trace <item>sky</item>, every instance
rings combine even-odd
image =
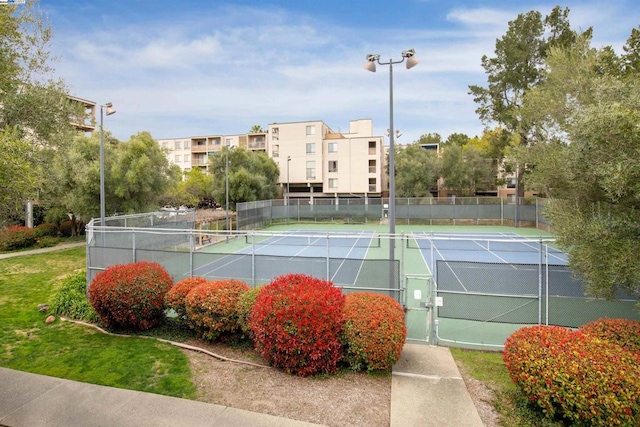
[[[481,136],[484,126],[477,117],[468,86],[488,84],[481,63],[482,55],[494,56],[495,44],[518,14],[536,10],[546,15],[559,3],[542,1],[406,0],[241,1],[209,0],[40,0],[40,6],[53,29],[52,54],[58,58],[53,64],[57,76],[65,81],[72,95],[101,104],[112,102],[117,114],[105,117],[105,129],[124,142],[139,131],[148,131],[155,139],[182,138],[191,136],[244,134],[257,124],[265,129],[269,123],[322,120],[334,131],[348,132],[350,120],[373,119],[374,135],[385,135],[390,119],[389,66],[377,66],[376,74],[363,70],[367,54],[381,54],[380,61],[401,61],[401,51],[413,48],[420,64],[407,71],[402,63],[393,67],[394,129],[401,133],[398,144],[414,143],[422,134],[437,133],[444,139],[454,132]],[[594,29],[593,47],[611,45],[619,53],[634,27],[640,25],[640,9],[635,0],[584,1],[561,3],[570,9],[569,20],[574,30]]]

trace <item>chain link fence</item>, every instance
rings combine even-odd
[[[515,225],[533,227],[549,231],[550,227],[543,215],[546,199],[532,198],[521,198],[518,205],[496,197],[450,197],[446,198],[396,198],[396,224],[436,225],[440,224]],[[388,198],[334,198],[330,199],[302,198],[288,201],[281,199],[241,203],[237,204],[238,229],[245,230],[260,228],[279,223],[304,222],[337,222],[351,224],[362,224],[383,221],[388,217]]]

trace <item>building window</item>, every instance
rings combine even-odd
[[[164,141],[161,144],[162,147],[164,148],[168,148],[168,142]]]
[[[306,134],[307,136],[311,136],[315,135],[315,125],[307,125],[306,128]]]
[[[231,147],[232,145],[232,139],[230,138],[226,138],[225,140],[225,144],[227,147]]]
[[[328,144],[328,153],[337,153],[338,151],[338,143],[334,142],[332,142]]]
[[[273,145],[272,148],[272,157],[274,158],[278,158],[279,156],[279,145]]]
[[[181,149],[181,142],[179,141],[175,141],[174,144],[174,149],[177,150]]]
[[[316,179],[316,172],[315,161],[307,161],[306,164],[306,178],[310,180],[311,179]]]
[[[369,178],[369,191],[372,192],[376,192],[376,178]]]
[[[328,161],[328,172],[338,172],[338,161]]]
[[[334,189],[338,188],[338,179],[336,178],[330,178],[328,181],[328,186],[330,189]]]
[[[272,140],[279,140],[279,128],[275,127],[276,128],[272,128]]]
[[[181,161],[181,156],[179,155],[175,155],[175,159],[174,157],[175,163],[180,163]]]
[[[369,141],[369,154],[376,154],[376,141]]]
[[[316,153],[315,144],[316,143],[307,143],[306,146],[306,154],[314,154]]]
[[[376,161],[374,158],[373,160],[369,160],[369,173],[376,173]]]
[[[186,149],[190,148],[190,142],[189,140],[185,140],[184,142],[183,140],[183,148]]]

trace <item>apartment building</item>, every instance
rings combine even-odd
[[[209,156],[221,151],[224,146],[232,147],[241,147],[249,150],[267,152],[266,147],[266,133],[262,132],[237,135],[216,135],[189,137],[157,140],[161,147],[167,150],[166,152],[167,158],[170,164],[178,165],[184,171],[190,171],[193,167],[198,167],[206,171],[209,171]]]
[[[167,149],[167,157],[170,163],[180,166],[185,172],[196,166],[208,170],[208,157],[221,150],[223,146],[238,147],[256,151],[263,151],[279,165],[282,194],[292,198],[337,197],[379,197],[385,189],[383,180],[384,164],[384,154],[383,137],[373,135],[372,119],[358,119],[350,122],[349,132],[336,132],[322,121],[289,122],[269,124],[266,132],[232,135],[217,135],[158,140],[159,145]]]

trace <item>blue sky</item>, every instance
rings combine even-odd
[[[480,64],[483,53],[492,57],[496,39],[504,35],[509,21],[521,13],[536,9],[546,16],[558,2],[500,1],[373,0],[277,1],[134,0],[124,1],[90,0],[40,0],[40,5],[54,30],[53,54],[59,58],[54,64],[58,76],[65,80],[73,95],[103,104],[112,101],[118,113],[105,119],[105,128],[123,141],[139,131],[149,131],[156,139],[215,134],[244,134],[255,124],[265,127],[274,122],[322,120],[336,131],[348,131],[350,119],[372,118],[376,135],[384,135],[389,123],[389,67],[379,66],[376,74],[363,70],[366,54],[379,53],[382,60],[400,60],[402,51],[413,47],[421,63],[407,71],[403,65],[394,67],[394,128],[403,133],[398,143],[409,144],[425,133],[481,135],[483,126],[475,113],[476,106],[467,91],[470,84],[486,85],[486,77]],[[635,0],[571,1],[560,5],[570,7],[570,21],[574,29],[594,28],[594,47],[612,45],[618,53],[634,27],[640,25],[640,9]]]

